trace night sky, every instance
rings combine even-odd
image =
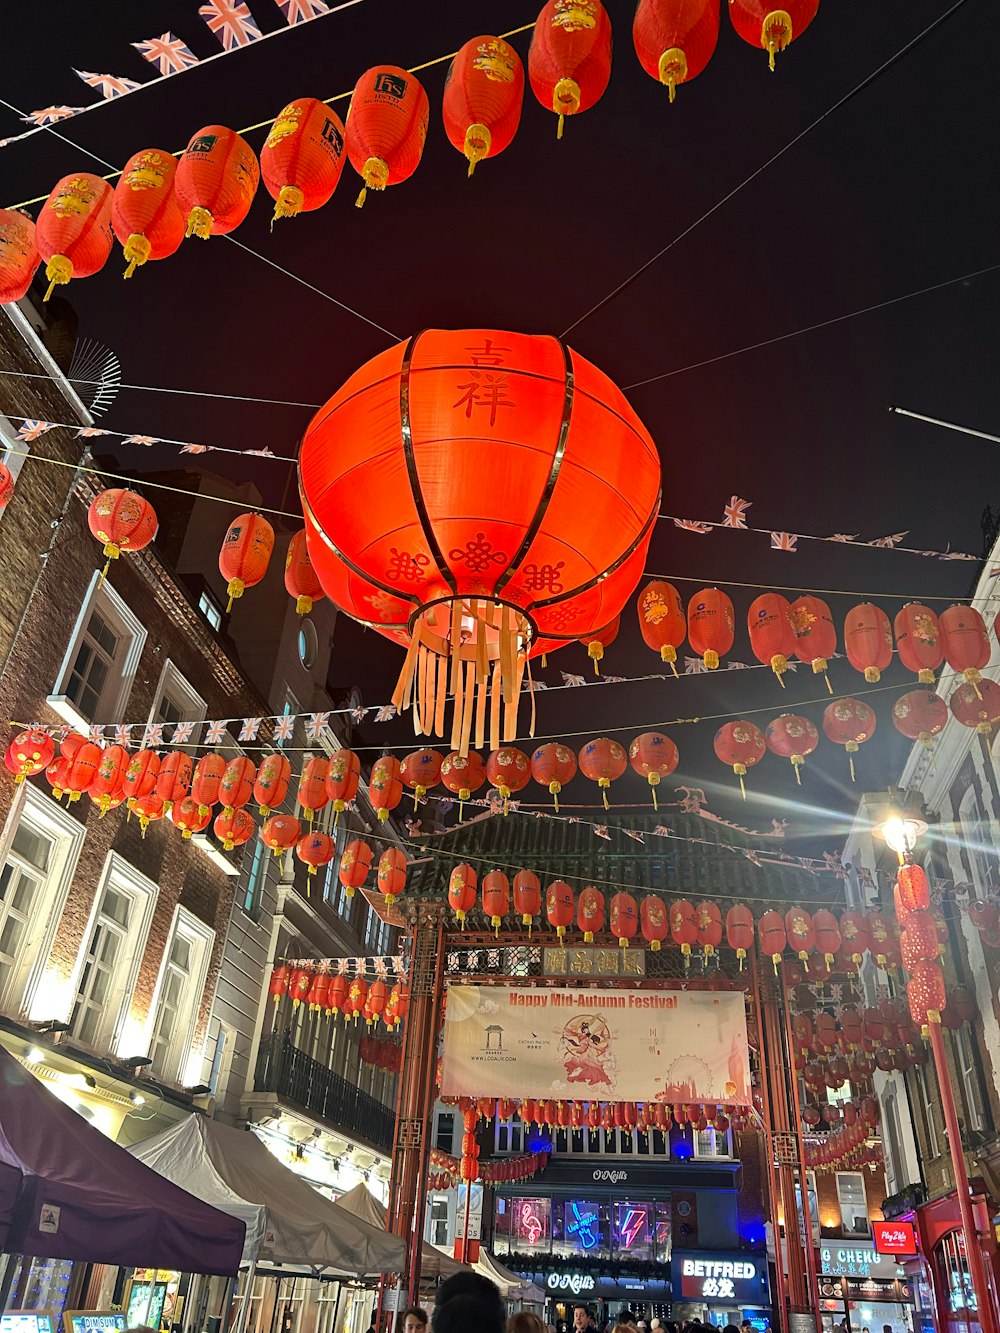
[[[1000,434],[996,317],[1000,285],[995,89],[1000,10],[988,0],[959,2],[931,34],[892,60],[949,7],[940,0],[884,0],[861,7],[823,0],[813,26],[779,58],[776,72],[723,21],[717,52],[705,73],[679,91],[675,106],[639,66],[631,43],[632,4],[609,0],[617,47],[609,91],[556,142],[554,118],[527,91],[519,134],[505,155],[481,165],[472,181],[439,124],[444,63],[420,74],[431,100],[431,130],[417,175],[355,210],[356,180],[349,166],[329,206],[269,231],[270,199],[262,189],[237,239],[264,259],[222,239],[185,242],[178,254],[123,283],[118,249],[103,273],[68,288],[83,333],[116,352],[126,382],[234,395],[229,400],[123,389],[102,424],[112,429],[294,455],[311,410],[240,402],[241,394],[321,404],[362,361],[422,327],[490,326],[560,334],[628,389],[630,398],[662,451],[665,513],[718,521],[732,494],[750,500],[753,526],[812,534],[857,533],[863,541],[908,530],[907,545],[981,553],[983,506],[999,502],[997,445],[890,415],[890,403]],[[345,92],[370,64],[416,65],[453,51],[481,27],[500,33],[535,20],[537,4],[366,0],[56,126],[61,134],[116,166],[141,147],[181,148],[195,130],[214,121],[239,127],[271,117],[290,97]],[[851,789],[844,752],[822,741],[798,793],[787,764],[770,755],[754,773],[747,805],[711,749],[716,722],[670,727],[671,718],[800,708],[818,724],[827,692],[805,667],[781,690],[766,670],[562,691],[539,698],[538,736],[631,735],[660,724],[682,750],[677,782],[704,787],[718,813],[760,828],[774,816],[790,818],[790,850],[836,847],[861,790],[883,786],[899,773],[909,748],[888,718],[898,688],[873,695],[880,732],[859,758],[859,786]],[[870,597],[893,616],[904,600],[967,596],[980,566],[801,540],[796,554],[769,550],[768,535],[719,531],[697,536],[660,521],[650,549],[649,571],[676,580],[685,598],[712,581],[728,588],[737,608],[736,660],[751,661],[745,609],[762,585],[829,591],[837,625],[854,602]],[[191,0],[34,1],[5,15],[3,98],[21,110],[97,100],[73,68],[149,80],[153,70],[129,44],[170,29],[203,58],[219,50]],[[43,132],[0,151],[0,199],[7,206],[43,193],[71,169],[102,170],[71,146]],[[336,631],[334,685],[361,684],[367,704],[387,701],[402,653],[342,618]],[[210,454],[202,464],[257,483],[269,504],[282,508],[289,496],[289,465]],[[632,602],[605,670],[626,677],[660,667],[639,636]],[[732,353],[993,266],[998,270],[782,341]],[[176,448],[117,450],[124,468],[175,468]],[[589,673],[585,650],[575,645],[552,657],[542,679],[556,686],[562,671]],[[274,261],[391,332],[391,337],[265,264]],[[366,743],[411,744],[407,723],[363,728]],[[832,665],[834,690],[862,695],[867,687],[844,659]],[[273,0],[249,0],[265,33],[283,28]],[[595,314],[586,313],[663,247],[671,248]],[[815,121],[820,122],[728,201],[724,198]],[[645,784],[630,774],[612,799],[644,800]],[[0,135],[20,132],[16,116],[0,106]],[[568,800],[594,802],[594,787],[578,780]],[[910,678],[895,664],[882,683],[898,687]],[[526,58],[529,32],[511,40]]]

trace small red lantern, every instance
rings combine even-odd
[[[716,733],[714,740],[714,749],[717,757],[732,769],[739,779],[741,792],[745,800],[746,793],[743,780],[748,768],[757,764],[766,752],[765,737],[753,723],[742,719],[724,724]]]
[[[228,234],[241,224],[248,213],[259,183],[260,171],[255,153],[241,136],[227,127],[211,124],[194,135],[181,156],[174,179],[174,188],[179,206],[186,219],[186,235],[207,239],[212,235]]]
[[[980,734],[988,735],[1000,719],[1000,686],[987,677],[958,686],[951,696],[950,705],[953,715],[960,724],[977,730]]]
[[[397,807],[402,799],[403,789],[400,777],[400,762],[392,755],[383,755],[373,766],[369,782],[369,798],[377,813],[378,822],[386,822],[389,818],[391,811]]]
[[[833,700],[824,711],[822,723],[824,734],[835,743],[843,745],[849,756],[851,779],[855,781],[854,755],[860,746],[874,734],[877,724],[877,718],[871,707],[855,698]]]
[[[352,1021],[356,1021],[358,1015],[363,1010],[368,998],[368,982],[362,977],[356,977],[351,981],[348,991],[347,1003],[345,1007],[345,1013],[350,1013]]]
[[[13,764],[16,784],[23,783],[25,779],[45,770],[52,761],[55,754],[55,742],[49,733],[37,730],[30,729],[18,733],[14,738],[9,748]],[[111,747],[120,751],[122,747]]]
[[[512,746],[505,746],[491,752],[486,763],[486,775],[488,780],[498,791],[504,802],[503,811],[507,815],[510,795],[525,788],[531,775],[530,760],[524,752]]]
[[[300,528],[291,538],[287,549],[284,574],[285,590],[296,599],[296,612],[300,617],[310,614],[316,601],[323,599],[325,593],[315,572],[308,554],[305,530]]]
[[[514,911],[521,916],[522,924],[528,927],[530,933],[534,917],[541,913],[541,888],[538,876],[530,870],[521,870],[514,876],[513,887]]]
[[[338,872],[339,879],[345,889],[347,898],[352,898],[356,889],[365,883],[371,866],[372,856],[372,849],[364,840],[356,839],[347,844],[341,856]]]
[[[0,304],[12,303],[23,298],[30,287],[40,262],[34,222],[28,215],[17,210],[1,209],[0,214]],[[2,499],[2,486],[0,486],[0,510],[6,502]]]
[[[743,961],[753,944],[754,930],[753,915],[750,908],[743,904],[736,904],[729,908],[726,918],[726,936],[728,946],[735,950],[740,964],[740,971],[743,971]]]
[[[181,830],[183,839],[187,840],[192,838],[194,834],[202,832],[207,826],[211,817],[210,811],[203,815],[198,802],[188,795],[170,805],[169,816],[174,825]]]
[[[560,939],[564,937],[568,926],[572,924],[574,917],[574,895],[569,885],[563,881],[558,880],[553,882],[547,887],[545,901],[546,915],[549,925],[555,928]]]
[[[336,190],[344,165],[344,126],[337,114],[322,101],[306,97],[288,103],[279,113],[272,125],[260,156],[261,177],[268,192],[275,201],[274,220],[298,216],[302,211],[312,211],[325,205]]]
[[[96,774],[102,752],[98,746],[85,740],[70,756],[63,786],[68,795],[69,802],[76,802],[84,792],[88,791]]]
[[[759,662],[770,665],[780,684],[784,685],[783,676],[788,668],[788,659],[795,651],[795,638],[789,615],[789,604],[786,598],[778,593],[768,592],[757,597],[750,605],[747,618],[748,630],[752,649]]]
[[[930,1022],[941,1023],[941,1011],[945,1008],[947,1000],[946,990],[942,970],[935,962],[919,962],[909,980],[907,991],[910,1013],[914,1023],[921,1028],[928,1026]]]
[[[500,870],[495,869],[488,872],[484,877],[481,891],[483,911],[498,936],[503,917],[508,913],[510,905],[509,878]]]
[[[617,637],[620,626],[620,614],[613,621],[583,637],[579,641],[587,647],[588,655],[593,662],[595,676],[600,674],[600,663],[603,659],[605,650]]]
[[[540,785],[545,786],[553,797],[554,808],[558,812],[558,796],[564,786],[576,775],[577,769],[576,757],[570,748],[554,741],[539,747],[533,754],[530,762],[532,779]]]
[[[797,783],[801,785],[800,768],[804,764],[805,758],[815,750],[818,744],[819,734],[814,724],[805,717],[784,713],[767,725],[765,733],[765,741],[768,748],[775,754],[789,759],[793,767]]]
[[[292,848],[302,836],[302,829],[298,819],[290,815],[276,814],[270,816],[261,827],[261,841],[271,849],[273,855],[278,856]]]
[[[43,299],[48,301],[55,286],[68,283],[71,279],[91,276],[103,267],[111,252],[113,241],[111,222],[113,193],[109,184],[96,175],[80,172],[63,177],[55,186],[40,211],[35,226],[35,237],[40,257],[45,261],[49,286]]]
[[[697,913],[689,900],[681,899],[671,903],[669,910],[670,931],[673,942],[680,948],[685,960],[685,970],[688,966],[692,945],[697,941],[698,931]]]
[[[131,804],[131,810],[138,817],[142,839],[145,838],[149,824],[162,818],[166,813],[165,805],[161,798],[151,791],[150,793],[136,798]]]
[[[44,771],[45,778],[52,788],[56,801],[61,800],[64,790],[66,777],[71,760],[66,756],[61,754],[55,756],[46,767]],[[15,762],[9,748],[5,755],[5,765],[10,770]]]
[[[397,897],[401,895],[405,888],[407,873],[407,861],[405,853],[399,848],[391,847],[383,851],[378,863],[376,880],[379,891],[384,895],[386,908],[391,908]]]
[[[715,50],[719,31],[719,5],[711,0],[640,0],[633,23],[633,43],[644,72],[668,87],[670,103],[674,102],[676,86],[691,80],[704,70]]]
[[[330,835],[318,830],[312,830],[301,837],[296,846],[296,857],[307,866],[308,876],[314,876],[319,868],[328,864],[332,859],[335,852],[335,843]]]
[[[916,673],[921,684],[933,684],[936,670],[940,667],[944,659],[944,652],[938,617],[934,611],[920,603],[907,603],[896,615],[894,625],[897,651],[902,664],[909,670]]]
[[[832,688],[827,675],[828,661],[836,651],[837,639],[836,630],[828,603],[813,595],[804,595],[792,602],[789,608],[789,617],[796,643],[795,654],[800,661],[809,662],[814,674],[823,674],[828,688],[832,693]]]
[[[652,951],[659,951],[669,932],[669,923],[667,911],[662,900],[657,895],[648,895],[642,898],[640,906],[640,919],[642,934]]]
[[[621,777],[625,770],[628,760],[624,748],[616,741],[606,738],[598,738],[587,743],[579,752],[579,767],[584,776],[596,782],[601,790],[605,809],[609,809],[607,791],[612,781]]]
[[[124,784],[130,761],[130,757],[126,749],[119,745],[111,745],[103,751],[95,774],[89,789],[90,798],[99,806],[99,818],[103,818],[109,809],[119,804],[125,797]],[[201,826],[203,829],[207,823],[207,817]]]
[[[706,962],[716,951],[722,941],[723,929],[721,911],[716,903],[706,902],[701,902],[697,908],[698,942],[702,948],[704,958]]]
[[[941,642],[945,660],[954,671],[963,675],[965,682],[976,687],[981,678],[980,672],[990,662],[991,648],[982,615],[975,607],[956,604],[945,609],[941,614],[939,623]]]
[[[663,662],[670,664],[676,677],[677,649],[682,646],[687,632],[687,622],[683,603],[677,589],[669,583],[659,579],[648,584],[639,595],[637,602],[638,619],[643,638],[648,647],[659,652]],[[641,0],[635,23],[639,22],[639,12],[649,0]]]
[[[284,996],[288,993],[290,970],[286,964],[281,964],[273,967],[269,985],[269,993],[276,1006]]]
[[[581,113],[591,108],[602,96],[609,82],[612,56],[612,29],[610,20],[600,0],[547,0],[535,23],[528,57],[528,75],[533,93],[540,104],[558,116],[557,137],[562,138],[565,117]]]
[[[877,683],[892,660],[892,631],[888,617],[882,609],[871,603],[860,603],[846,615],[844,631],[845,651],[852,666],[864,675],[867,683]]]
[[[154,509],[143,497],[130,489],[113,488],[100,492],[90,504],[88,515],[89,528],[93,536],[103,543],[103,553],[108,558],[103,571],[106,575],[111,560],[118,558],[121,553],[139,551],[149,545],[157,531],[158,519]]]
[[[897,730],[910,740],[919,741],[928,749],[933,749],[933,737],[942,730],[948,719],[948,707],[944,700],[933,690],[913,690],[903,695],[894,702],[892,710],[892,721]]]
[[[259,514],[246,513],[235,519],[227,531],[219,556],[219,571],[227,581],[228,602],[226,610],[231,612],[233,601],[241,597],[246,589],[257,585],[266,573],[274,546],[274,531],[270,523]]]
[[[340,749],[331,754],[326,781],[327,792],[337,816],[344,811],[348,803],[354,800],[357,793],[360,775],[360,762],[358,756],[348,749]]]
[[[731,599],[718,588],[704,588],[692,598],[688,606],[688,640],[693,651],[702,658],[706,669],[713,670],[718,668],[721,657],[731,649],[734,641],[735,621]]]
[[[594,886],[587,886],[581,891],[577,906],[577,927],[583,934],[586,943],[593,943],[594,934],[604,930],[605,914],[605,898]]]
[[[449,880],[448,895],[449,904],[455,912],[459,924],[464,925],[466,915],[475,905],[478,878],[476,872],[470,865],[463,863],[452,869]]]
[[[301,807],[303,816],[311,823],[317,813],[325,807],[329,799],[326,789],[326,780],[328,772],[329,762],[324,756],[310,756],[304,764],[300,777],[296,803]]]
[[[658,809],[656,789],[662,778],[668,776],[676,770],[679,762],[679,753],[677,747],[669,737],[659,732],[645,732],[634,739],[629,746],[629,760],[634,771],[646,777],[651,790],[652,801],[654,809]]]
[[[256,772],[255,764],[245,756],[235,756],[227,765],[219,787],[219,800],[222,805],[228,807],[244,807],[252,796]]]
[[[814,933],[816,949],[823,955],[828,968],[832,967],[835,955],[840,951],[842,944],[842,937],[840,925],[835,915],[827,909],[820,909],[812,914],[812,925]]]
[[[889,956],[893,949],[892,929],[886,916],[881,911],[873,910],[868,913],[868,918],[870,933],[870,951],[880,967],[885,968],[889,960]]]
[[[127,266],[124,277],[131,278],[136,267],[171,256],[176,252],[185,236],[185,221],[174,192],[174,181],[178,161],[165,150],[147,149],[133,155],[123,169],[113,193],[111,220],[115,235],[122,246]]]
[[[363,179],[364,185],[356,201],[358,208],[364,204],[368,188],[379,191],[407,180],[416,169],[421,159],[428,126],[429,108],[427,94],[417,79],[405,70],[390,64],[370,68],[358,79],[353,92],[345,133],[348,155],[353,167]]]
[[[864,953],[872,948],[869,919],[862,913],[852,909],[841,914],[840,927],[844,947],[848,950],[856,966],[860,966]]]
[[[414,810],[421,798],[440,781],[443,758],[439,752],[430,748],[423,748],[407,755],[402,762],[400,776],[403,784],[414,792]]]
[[[775,53],[783,50],[808,27],[817,12],[819,0],[781,0],[783,8],[774,8],[774,0],[729,0],[729,13],[734,28],[740,37],[752,46],[762,48],[768,52],[770,69],[774,71]]]
[[[273,752],[264,757],[260,765],[253,787],[253,798],[258,804],[259,814],[266,816],[283,803],[286,797],[291,774],[290,761],[281,752]]]
[[[466,755],[462,755],[457,752],[450,753],[444,760],[441,767],[441,780],[446,788],[459,796],[459,818],[461,821],[464,802],[470,799],[473,792],[479,790],[486,781],[486,768],[480,755],[473,750]]]
[[[524,71],[519,55],[504,39],[493,36],[478,36],[467,41],[456,54],[447,73],[442,104],[442,116],[446,134],[452,146],[467,158],[470,178],[479,161],[497,156],[509,146],[518,128],[524,91]]]
[[[776,976],[782,953],[787,946],[786,922],[776,910],[768,910],[758,920],[758,934],[762,952],[771,957]]]
[[[195,765],[191,786],[191,796],[198,802],[201,813],[208,813],[218,801],[221,782],[226,770],[227,761],[222,754],[210,751],[202,756]]]
[[[225,807],[215,819],[213,826],[216,836],[223,841],[224,850],[231,851],[237,846],[246,843],[254,833],[256,826],[252,817],[244,808]]]
[[[639,921],[639,912],[635,898],[627,892],[618,892],[610,900],[610,932],[616,937],[621,948],[626,948],[637,932]]]

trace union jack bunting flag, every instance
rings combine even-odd
[[[892,549],[899,545],[908,534],[908,530],[875,539],[867,543],[868,545],[880,548],[885,548]]]
[[[102,98],[109,100],[119,97],[137,89],[141,84],[125,77],[79,70],[73,71],[86,83],[100,93]]]
[[[770,532],[770,543],[771,549],[794,553],[797,549],[797,544],[798,536],[786,532]]]
[[[217,720],[209,723],[206,734],[206,743],[210,745],[222,742],[226,734],[227,728],[227,724],[226,720]]]
[[[242,724],[239,736],[239,741],[253,740],[257,739],[260,727],[263,719],[260,717],[249,717],[242,720]]]
[[[108,435],[112,432],[100,428],[92,427],[82,427],[76,431],[77,437],[84,438],[91,438]]]
[[[155,65],[161,75],[169,75],[181,71],[198,63],[198,58],[189,47],[171,32],[167,31],[159,36],[132,44],[146,60]]]
[[[324,0],[278,0],[278,5],[288,24],[293,25],[305,22],[329,12],[328,6]]]
[[[140,434],[133,434],[124,438],[122,442],[124,444],[141,445],[147,447],[159,442],[158,438]]]
[[[153,748],[164,744],[164,737],[163,733],[165,724],[161,723],[151,723],[146,726],[143,739],[143,748]]]
[[[286,741],[292,739],[296,722],[296,716],[292,714],[288,714],[280,716],[276,720],[274,730],[274,739],[277,741]]]
[[[693,532],[702,535],[706,534],[711,531],[713,525],[707,522],[696,520],[690,520],[674,518],[673,520],[674,526],[680,529]]]
[[[25,122],[39,127],[43,127],[74,116],[84,109],[80,107],[62,106],[51,106],[31,112],[20,118]]]
[[[744,500],[734,495],[731,499],[729,505],[724,507],[724,515],[722,526],[738,529],[747,529],[746,513],[752,502]]]
[[[130,724],[120,724],[115,727],[114,738],[114,743],[128,748],[131,744],[131,732],[132,728]]]
[[[848,534],[836,533],[827,538],[829,541],[841,543],[851,543],[857,540],[859,534]]]
[[[198,12],[211,31],[217,36],[225,50],[230,51],[249,44],[261,37],[261,32],[247,5],[241,0],[210,0],[205,4],[201,5]]]
[[[24,419],[17,431],[18,438],[26,442],[32,442],[48,431],[54,428],[54,423],[30,419]]]
[[[329,723],[330,711],[312,713],[306,725],[306,735],[309,740],[318,740],[323,730]]]
[[[181,721],[176,724],[171,743],[174,745],[180,745],[188,743],[191,741],[196,723],[192,720],[190,721]]]

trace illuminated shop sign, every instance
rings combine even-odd
[[[550,1273],[547,1280],[547,1286],[550,1291],[569,1291],[574,1295],[578,1295],[584,1292],[592,1292],[595,1288],[595,1278],[593,1274],[570,1273]]]
[[[872,1276],[872,1267],[878,1268],[880,1257],[872,1246],[841,1247],[822,1245],[819,1250],[822,1273],[837,1276],[864,1277]]]
[[[763,1259],[743,1255],[717,1254],[709,1252],[682,1255],[675,1253],[673,1260],[675,1294],[678,1288],[681,1299],[730,1301],[751,1304],[759,1304],[762,1294]]]
[[[565,1204],[564,1211],[564,1227],[566,1238],[574,1240],[577,1246],[583,1251],[590,1251],[600,1246],[600,1233],[598,1209],[596,1203],[584,1201],[572,1201]]]
[[[917,1243],[914,1225],[908,1222],[892,1221],[873,1221],[872,1226],[874,1249],[881,1255],[912,1257],[917,1255]]]

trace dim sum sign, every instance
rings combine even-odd
[[[669,1102],[751,1104],[745,998],[736,992],[546,988],[451,985],[445,1020],[441,1091],[445,1097],[478,1096]]]

